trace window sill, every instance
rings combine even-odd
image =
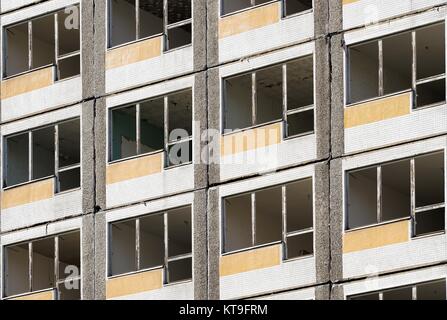
[[[365,226],[358,227],[350,229],[346,229],[344,230],[344,234],[346,234],[357,231],[362,230],[378,227],[395,223],[403,221],[411,221],[411,216],[407,216],[409,217],[400,218],[387,221],[379,223],[369,225]]]
[[[39,294],[49,292],[58,290],[56,288],[52,287],[53,288],[49,288],[36,291],[29,292],[23,293],[18,294],[10,296],[6,296],[2,299],[7,300],[12,300],[29,296],[31,296]]]

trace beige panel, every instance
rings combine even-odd
[[[106,55],[106,69],[111,69],[134,63],[141,61],[150,59],[161,55],[162,49],[162,36],[152,38],[142,41],[123,46],[118,48],[109,50]]]
[[[220,276],[226,276],[240,273],[260,269],[267,268],[280,265],[281,261],[281,245],[271,246],[228,255],[221,257],[220,262]]]
[[[34,301],[49,300],[55,300],[54,290],[50,290],[52,291],[48,291],[36,293],[18,297],[17,298],[13,298],[10,300],[30,300]]]
[[[107,280],[106,289],[106,298],[109,299],[145,292],[162,288],[162,269],[157,269],[159,270],[155,270],[119,277]]]
[[[27,184],[22,186],[10,189],[2,192],[1,201],[1,208],[6,209],[30,203],[52,198],[54,195],[54,177],[49,179],[45,180]]]
[[[239,153],[281,143],[281,122],[273,124],[227,135],[221,137],[221,156],[225,156]]]
[[[358,0],[342,0],[343,5],[349,4],[352,3],[360,1]]]
[[[107,184],[111,184],[154,174],[162,172],[163,164],[163,153],[159,153],[139,158],[129,160],[110,165],[107,168],[106,178]]]
[[[280,3],[276,2],[269,5],[259,7],[252,9],[236,14],[225,17],[220,19],[219,24],[219,38],[223,38],[266,26],[272,24],[279,22],[280,18]]]
[[[5,99],[22,94],[39,89],[50,86],[54,83],[54,67],[53,66],[30,72],[13,78],[2,81],[1,86],[1,99]]]
[[[410,238],[410,221],[408,220],[362,229],[346,233],[343,237],[343,252],[346,253],[381,247],[393,244],[408,242]]]
[[[411,92],[406,93],[376,100],[348,107],[345,110],[345,128],[349,128],[376,122],[409,114],[411,107]]]

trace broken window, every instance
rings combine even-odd
[[[415,108],[434,105],[445,102],[445,25],[442,23],[386,37],[381,39],[360,44],[353,45],[348,48],[348,72],[349,80],[348,103],[354,103],[411,89],[415,92]]]
[[[282,241],[285,245],[285,258],[290,259],[313,254],[313,205],[312,178],[300,181],[236,196],[231,196],[223,199],[224,213],[223,225],[224,231],[224,253],[235,251]]]
[[[281,120],[286,121],[286,136],[290,137],[314,133],[314,92],[313,69],[313,56],[308,56],[290,62],[261,69],[251,73],[230,77],[224,80],[224,131],[242,129]]]
[[[414,226],[414,236],[445,230],[444,215],[445,211],[444,188],[444,152],[439,152],[430,154],[384,164],[374,167],[364,169],[354,170],[347,173],[347,219],[346,228],[351,229],[413,216]]]
[[[192,27],[191,0],[162,1],[142,0],[109,0],[109,47],[113,47],[138,40],[160,35],[165,35],[166,50],[170,50],[191,44],[192,40]]]
[[[221,0],[222,8],[222,15],[225,15],[256,6],[271,2],[271,0]],[[312,0],[282,0],[283,10],[285,16],[291,15],[308,10],[312,8]]]
[[[23,23],[5,28],[5,45],[6,49],[4,57],[4,64],[5,66],[3,76],[8,77],[43,67],[56,65],[56,79],[61,80],[80,75],[80,25],[79,6],[70,6],[54,13],[39,17]]]
[[[169,167],[186,164],[192,162],[192,90],[188,90],[171,94],[167,96],[159,97],[148,100],[129,106],[116,108],[111,111],[110,158],[112,162],[134,156],[163,151],[167,153],[166,162],[166,166]]]
[[[429,282],[389,289],[384,290],[370,293],[355,295],[348,297],[349,300],[446,300],[446,284],[445,279]]]
[[[76,300],[80,299],[80,285],[81,277],[80,272],[81,268],[80,263],[80,232],[71,232],[53,237],[41,239],[26,243],[5,247],[5,267],[4,271],[5,275],[5,296],[8,297],[30,293],[45,290],[56,289],[56,297],[60,300]]]
[[[111,262],[109,274],[113,276],[131,272],[160,268],[164,267],[165,275],[164,279],[166,283],[173,283],[192,279],[192,220],[190,207],[184,207],[161,213],[153,214],[136,219],[123,222],[113,223],[111,226],[111,243],[110,247],[111,253]]]
[[[12,187],[22,183],[30,182],[45,178],[56,177],[57,192],[62,192],[78,188],[80,187],[80,118],[65,121],[58,124],[37,129],[17,135],[9,136],[5,138],[6,144],[6,154],[4,166],[5,170],[4,187]]]

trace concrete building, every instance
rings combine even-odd
[[[1,126],[0,299],[292,299],[446,299],[447,256],[446,219],[447,141],[445,0],[0,0],[1,86],[0,115]]]

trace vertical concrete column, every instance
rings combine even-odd
[[[220,297],[220,275],[219,271],[220,263],[220,216],[219,209],[220,205],[218,189],[216,188],[211,188],[208,192],[208,201],[207,205],[208,209],[208,299],[213,300],[218,300]]]
[[[338,284],[333,286],[331,292],[331,300],[344,300],[344,290],[342,285]]]
[[[314,7],[315,53],[315,107],[316,124],[317,144],[317,159],[327,159],[330,155],[330,70],[329,39],[328,35],[329,13],[329,8],[328,1],[322,0],[314,0]]]
[[[314,234],[315,244],[316,272],[317,284],[323,284],[328,282],[330,278],[330,229],[329,225],[330,221],[329,200],[330,187],[329,170],[329,163],[326,162],[315,164],[315,191],[314,189],[316,207],[315,205],[315,236]]]
[[[220,14],[219,1],[213,0],[207,0],[207,64],[208,68],[217,65],[219,61],[219,57],[218,28],[219,18]]]
[[[210,148],[209,157],[209,182],[211,186],[220,182],[220,135],[221,131],[220,118],[220,87],[219,68],[212,68],[208,70],[208,127],[210,131],[215,133],[210,139],[209,144]]]
[[[194,71],[201,71],[205,70],[206,66],[206,60],[207,32],[206,28],[207,22],[207,0],[196,0],[192,1],[193,33],[193,47]]]
[[[195,74],[194,87],[194,113],[193,117],[195,133],[194,131],[194,142],[193,144],[194,148],[193,154],[195,155],[194,161],[194,186],[195,190],[206,188],[208,180],[207,159],[207,146],[206,142],[201,135],[205,133],[208,125],[207,106],[207,83],[206,72],[203,71]]]
[[[343,185],[342,159],[336,159],[331,161],[330,168],[330,228],[331,250],[331,282],[335,283],[339,281],[343,278],[343,241],[342,237],[343,227],[343,192],[344,194]]]
[[[81,268],[82,272],[82,300],[93,300],[95,297],[95,243],[94,235],[95,233],[94,227],[95,223],[94,218],[95,218],[93,213],[82,216],[82,228],[81,232],[82,252],[82,264]]]
[[[106,296],[106,287],[107,265],[107,226],[105,212],[101,211],[96,213],[94,221],[95,222],[94,229],[95,253],[95,300],[105,300]]]
[[[194,193],[193,213],[194,215],[194,243],[193,251],[194,259],[194,300],[206,300],[208,296],[208,283],[207,278],[208,266],[207,233],[207,193],[205,189]]]
[[[0,300],[3,296],[3,272],[4,268],[3,261],[3,248],[1,243],[2,227],[2,221],[1,206],[0,209]],[[0,32],[0,47],[2,51],[3,49],[3,32]],[[3,59],[0,59],[0,69],[2,73],[3,71]],[[4,156],[0,156],[0,169],[3,164],[2,161]],[[3,155],[2,148],[1,149],[2,144],[0,142],[0,155]],[[2,1],[0,1],[0,15],[2,11]],[[2,110],[1,108],[2,102],[0,98],[0,100],[0,110]],[[2,122],[1,113],[0,111],[0,123]]]
[[[329,285],[323,285],[315,288],[315,300],[330,300],[331,288],[331,286]]]

